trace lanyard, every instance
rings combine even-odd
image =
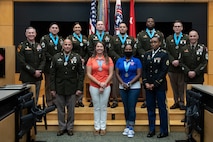
[[[118,34],[118,36],[123,46],[128,36],[126,33],[123,38],[121,35],[122,34]]]
[[[178,39],[176,33],[174,33],[174,36],[175,44],[178,45],[180,41],[182,36],[182,32],[180,32],[179,37],[178,35]]]
[[[52,39],[55,46],[59,45],[58,44],[59,38],[60,37],[56,36],[56,40],[52,34],[51,32],[49,35],[51,39]]]
[[[65,62],[68,62],[69,57],[69,53],[68,55],[65,55]]]
[[[128,61],[124,61],[124,68],[126,72],[128,72],[131,62],[131,61],[126,62]]]
[[[100,42],[102,42],[104,36],[104,32],[103,30],[100,37],[100,33],[98,32],[96,32],[96,34]]]
[[[81,44],[82,42],[82,35],[80,33],[79,37],[76,33],[73,33],[73,35]]]
[[[150,38],[152,38],[154,35],[156,31],[154,30],[156,29],[150,30],[149,31],[147,27],[146,30],[146,31]],[[150,31],[151,31],[151,32],[150,33]]]
[[[99,66],[98,71],[102,71],[103,69],[102,70],[103,60],[99,59],[97,60],[98,66]]]

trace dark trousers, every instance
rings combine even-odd
[[[166,91],[160,91],[156,89],[152,90],[146,90],[146,97],[147,109],[148,113],[149,127],[150,131],[155,131],[156,111],[155,113],[156,105],[156,100],[157,100],[159,112],[160,122],[160,132],[163,133],[168,133],[168,116],[166,100]]]
[[[124,107],[125,117],[127,127],[128,126],[134,126],[136,117],[136,112],[135,110],[138,99],[140,92],[140,88],[138,89],[130,89],[128,90],[120,89],[120,92],[122,100]]]

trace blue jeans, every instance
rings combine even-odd
[[[135,110],[138,99],[140,93],[140,89],[134,89],[126,90],[120,89],[120,93],[124,107],[125,118],[127,127],[130,126],[134,126],[136,117],[136,112]]]
[[[156,111],[155,113],[156,105],[156,100],[157,100],[159,112],[160,122],[160,132],[163,133],[168,133],[168,116],[167,107],[166,100],[167,102],[166,95],[166,91],[162,91],[155,89],[153,90],[146,90],[146,99],[148,115],[149,123],[149,127],[150,131],[155,131]]]

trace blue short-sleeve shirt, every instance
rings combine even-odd
[[[138,68],[142,69],[142,65],[140,60],[138,58],[132,57],[131,58],[128,62],[130,62],[130,64],[129,68],[127,72],[126,71],[124,66],[124,62],[126,62],[126,57],[121,57],[123,58],[119,58],[116,63],[115,68],[118,68],[119,70],[120,76],[125,83],[127,83],[131,81],[137,74],[137,69],[140,69]],[[125,76],[126,72],[127,73],[128,73],[128,77]]]

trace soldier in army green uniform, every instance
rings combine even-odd
[[[46,62],[44,70],[45,80],[45,90],[46,102],[48,106],[50,106],[54,104],[54,98],[51,96],[50,91],[50,86],[49,88],[50,80],[50,67],[51,61],[54,55],[57,53],[61,52],[62,48],[62,45],[63,41],[62,37],[58,36],[59,28],[59,26],[55,22],[50,24],[49,31],[50,33],[47,35],[45,35],[41,38],[40,43],[42,47],[44,50],[46,58]]]
[[[204,80],[204,75],[205,71],[208,61],[208,52],[207,47],[202,44],[199,44],[198,42],[199,36],[197,31],[193,30],[189,32],[189,39],[190,43],[183,47],[183,49],[181,53],[180,60],[181,63],[180,64],[181,68],[184,73],[185,77],[185,80],[186,84],[203,84]]]
[[[124,56],[124,47],[129,44],[129,46],[130,44],[133,48],[134,53],[136,49],[133,47],[135,47],[135,42],[134,38],[126,34],[128,29],[125,23],[120,23],[119,28],[119,34],[112,37],[113,44],[109,50],[109,56],[113,59],[114,65],[119,58]],[[114,71],[113,84],[112,89],[113,101],[113,105],[112,103],[111,108],[114,108],[118,106],[118,102],[117,98],[119,93],[119,88],[117,79]]]
[[[182,33],[183,27],[183,25],[181,21],[180,20],[176,20],[173,24],[173,28],[174,34],[170,35],[166,38],[166,49],[169,55],[170,63],[169,71],[168,73],[170,80],[171,85],[173,92],[174,99],[174,103],[170,108],[170,109],[174,109],[179,108],[182,110],[186,109],[185,108],[184,103],[185,98],[184,97],[184,75],[179,65],[179,55],[182,50],[183,46],[184,46],[189,42],[188,39],[188,35]]]
[[[20,69],[20,76],[19,80],[23,82],[21,83],[31,83],[36,85],[36,96],[35,101],[37,105],[38,100],[40,87],[42,78],[42,73],[44,69],[45,63],[45,58],[43,50],[40,45],[39,43],[35,42],[36,32],[35,28],[31,27],[28,27],[26,30],[25,34],[27,38],[27,40],[20,43],[17,49],[17,58],[19,59],[21,68]]]
[[[96,26],[96,33],[89,36],[88,41],[89,41],[88,44],[89,56],[92,56],[93,52],[94,52],[95,46],[98,41],[103,42],[105,47],[107,50],[108,53],[109,49],[110,47],[111,49],[112,41],[112,36],[105,32],[105,27],[103,21],[97,21]]]
[[[104,44],[105,49],[106,47],[107,52],[107,54],[112,45],[112,36],[105,32],[105,27],[103,21],[97,21],[96,26],[96,33],[89,36],[88,41],[88,49],[89,57],[92,56],[93,52],[94,52],[95,46],[98,41],[101,42],[105,43]],[[91,99],[91,102],[89,106],[92,107],[93,107],[93,104]],[[110,106],[109,104],[108,102],[108,106]]]
[[[81,56],[76,53],[72,52],[72,43],[70,39],[65,39],[63,45],[63,52],[57,53],[52,59],[51,67],[50,72],[51,77],[50,78],[50,84],[51,94],[56,97],[56,101],[55,101],[57,108],[58,115],[59,129],[57,136],[61,136],[62,135],[67,131],[68,135],[71,136],[73,135],[74,117],[74,111],[76,99],[76,96],[81,95],[82,95],[83,91],[84,73],[84,67],[82,64]],[[65,113],[65,106],[67,109],[67,116]],[[67,118],[66,120],[64,119]]]
[[[85,65],[89,57],[88,56],[88,48],[87,46],[88,40],[86,36],[81,34],[82,28],[80,24],[81,23],[76,22],[73,27],[73,34],[68,36],[67,38],[71,40],[73,45],[72,52],[78,53],[82,58],[81,61],[82,59],[82,64]],[[83,95],[78,97],[77,96],[76,104],[75,106],[77,107],[82,106],[80,107],[84,107],[84,105],[82,101],[83,97]]]
[[[153,27],[155,27],[155,22],[153,18],[148,18],[146,22],[146,28],[147,26],[146,30],[142,30],[142,31],[138,33],[137,38],[137,52],[136,57],[139,57],[141,60],[143,64],[143,59],[146,51],[150,50],[151,49],[150,40],[152,37],[156,36],[160,37],[161,44],[161,48],[165,48],[165,41],[163,33],[158,30],[157,30]],[[143,104],[142,104],[141,108],[145,108],[146,106],[146,102],[145,100]],[[145,97],[145,93],[143,89],[143,95],[144,99],[146,99]]]

